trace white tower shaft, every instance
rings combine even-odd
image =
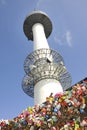
[[[63,92],[63,90],[61,84],[59,83],[60,82],[54,79],[43,79],[45,80],[40,80],[39,82],[35,84],[34,89],[34,104],[40,104],[46,101],[46,97],[50,97],[49,96],[52,92],[54,96],[56,93]],[[37,24],[34,24],[32,28],[33,34],[34,48],[34,50],[45,48],[49,49],[49,47],[45,34],[43,25],[39,23],[35,23]]]
[[[63,89],[60,83],[58,83],[60,82],[54,79],[45,79],[40,81],[34,86],[34,104],[40,104],[46,101],[46,97],[49,97],[52,92],[53,94],[53,96],[57,93],[63,92]]]
[[[35,23],[37,24],[34,24],[32,28],[33,34],[34,48],[34,50],[45,48],[49,49],[49,47],[45,34],[43,25],[39,23]]]

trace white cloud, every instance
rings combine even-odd
[[[59,38],[55,36],[54,37],[55,42],[59,44],[59,45],[63,45],[62,39]]]
[[[69,47],[70,46],[71,48],[72,44],[71,42],[72,40],[72,36],[70,31],[66,31],[65,35],[66,39],[66,41]]]
[[[70,31],[68,30],[60,37],[54,36],[54,38],[55,42],[59,44],[60,45],[69,45],[67,46],[72,47],[72,36]]]

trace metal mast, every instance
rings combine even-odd
[[[69,88],[71,85],[71,79],[70,75],[67,71],[66,67],[65,67],[63,59],[61,55],[55,51],[51,49],[50,48],[48,44],[47,39],[50,35],[52,31],[52,24],[48,16],[44,12],[40,11],[34,11],[29,15],[27,16],[24,22],[23,29],[25,34],[28,39],[28,40],[32,40],[34,43],[34,51],[27,56],[24,63],[24,68],[26,75],[27,76],[24,76],[22,83],[22,87],[25,93],[32,97],[34,97],[34,102],[35,104],[39,104],[43,103],[50,94],[53,93],[53,95],[59,92],[63,92],[64,90]]]

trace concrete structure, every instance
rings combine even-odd
[[[22,85],[22,87],[25,93],[32,97],[34,97],[34,102],[35,104],[39,104],[43,103],[46,99],[47,96],[48,98],[51,93],[54,95],[59,92],[63,92],[63,91],[71,86],[71,78],[65,67],[63,59],[61,55],[55,51],[51,49],[50,48],[48,44],[47,39],[50,35],[52,31],[52,24],[48,16],[44,12],[40,11],[33,11],[30,15],[26,17],[23,27],[24,31],[25,34],[28,39],[28,40],[32,40],[34,45],[33,48],[34,51],[30,54],[29,54],[25,60],[24,64],[24,68],[26,75],[23,80]]]

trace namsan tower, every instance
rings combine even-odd
[[[28,95],[32,97],[34,97],[34,104],[40,104],[44,102],[45,102],[47,96],[48,98],[51,93],[54,95],[57,93],[60,93],[67,89],[71,86],[71,77],[66,68],[62,57],[59,53],[54,50],[50,49],[47,39],[50,35],[52,31],[52,23],[46,13],[45,13],[41,11],[33,11],[32,13],[27,16],[24,22],[23,29],[25,34],[28,39],[33,41],[33,52],[29,54],[26,58],[24,62],[24,70],[26,74],[23,79],[22,84],[23,91]]]

